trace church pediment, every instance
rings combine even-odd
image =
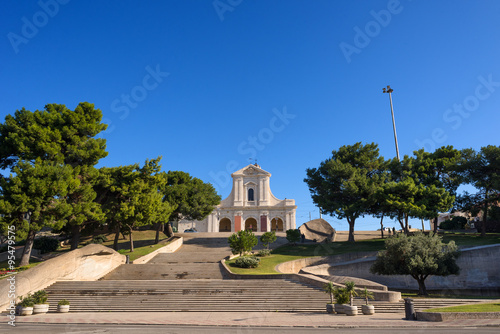
[[[247,176],[253,176],[262,175],[269,176],[270,178],[271,174],[270,173],[260,168],[260,166],[256,164],[251,164],[233,173],[232,176],[236,176],[240,175]]]

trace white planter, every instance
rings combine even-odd
[[[33,314],[40,314],[47,313],[49,309],[49,304],[35,304],[33,308]]]
[[[362,305],[362,313],[365,315],[372,315],[376,312],[375,311],[374,305]]]
[[[335,312],[338,314],[344,314],[344,305],[342,304],[334,304]]]
[[[58,305],[57,310],[57,312],[62,313],[68,313],[70,308],[70,305]]]
[[[33,307],[21,307],[19,311],[20,312],[19,315],[23,316],[32,315],[33,313]]]
[[[358,310],[357,306],[344,305],[344,313],[349,316],[354,316],[358,314]]]

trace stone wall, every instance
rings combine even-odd
[[[144,264],[148,262],[154,257],[159,254],[164,253],[172,253],[176,251],[182,246],[183,242],[183,238],[174,236],[171,240],[167,245],[156,250],[155,251],[148,254],[137,259],[132,262],[134,264]]]
[[[496,288],[500,288],[500,267],[497,262],[500,257],[500,245],[487,245],[462,250],[461,255],[456,262],[461,269],[460,275],[451,275],[446,277],[434,276],[429,276],[425,282],[427,290],[454,290],[473,289]],[[339,264],[331,263],[332,267],[329,272],[333,275],[357,277],[373,281],[387,286],[393,289],[401,289],[418,290],[418,284],[412,277],[395,275],[393,276],[385,276],[372,274],[368,271],[375,259],[375,257],[352,263],[347,263]]]
[[[108,247],[96,244],[91,244],[79,249],[74,250],[46,261],[30,269],[15,275],[15,295],[17,298],[31,292],[43,289],[60,280],[69,280],[92,281],[97,280],[117,267],[125,262],[126,257]],[[4,279],[0,281],[0,310],[4,310],[10,305],[11,285],[11,281]]]

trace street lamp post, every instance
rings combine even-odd
[[[391,110],[392,119],[394,135],[396,149],[397,157],[398,161],[400,161],[400,157],[399,152],[397,137],[395,121],[393,109],[392,97],[391,92],[392,94],[393,90],[388,84],[387,88],[383,88],[383,93],[389,93]]]

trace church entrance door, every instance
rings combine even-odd
[[[257,223],[256,219],[252,218],[247,218],[245,222],[245,230],[249,230],[255,232],[257,231]]]
[[[230,232],[231,230],[231,223],[230,219],[226,218],[224,218],[220,220],[219,225],[219,232]]]

